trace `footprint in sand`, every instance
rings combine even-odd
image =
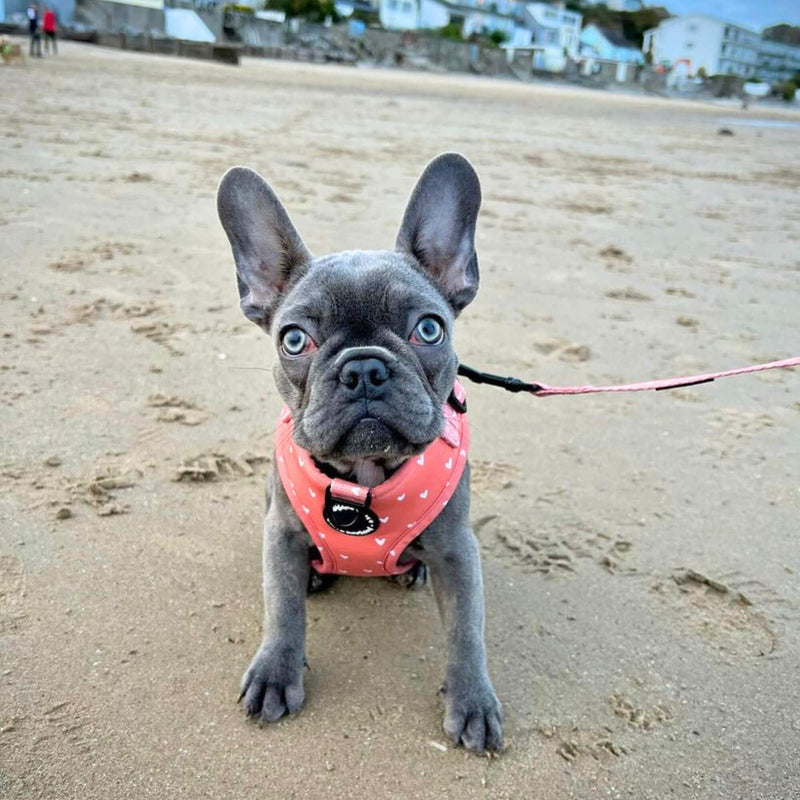
[[[100,242],[88,251],[78,251],[67,254],[47,265],[51,269],[63,272],[74,272],[85,271],[99,260],[112,260],[117,256],[125,256],[138,254],[142,251],[136,244],[128,242],[112,242]]]
[[[604,259],[604,265],[607,270],[620,273],[629,273],[633,271],[632,264],[634,259],[621,248],[615,245],[610,245],[599,251],[599,255]]]
[[[777,643],[777,632],[764,615],[756,610],[748,597],[725,584],[690,569],[677,571],[671,578],[659,582],[652,587],[652,592],[688,630],[702,638],[708,645],[730,660],[742,660],[767,656],[775,650]]]
[[[556,337],[541,337],[534,339],[533,344],[534,349],[543,355],[555,355],[562,361],[575,363],[588,361],[591,357],[591,349],[586,345],[574,343],[564,339]]]
[[[207,415],[192,402],[176,396],[168,396],[161,393],[150,395],[147,405],[159,409],[155,420],[162,422],[175,422],[188,426],[196,426],[207,420]]]
[[[23,564],[15,555],[0,555],[0,633],[18,630],[26,616],[23,610],[25,576]]]

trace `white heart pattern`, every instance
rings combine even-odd
[[[350,557],[344,554],[339,554],[342,559],[346,560],[350,559],[348,558]]]
[[[451,470],[453,463],[453,461],[452,456],[445,464],[445,468],[449,470],[450,468]]]
[[[378,546],[383,546],[385,543],[386,539],[384,538],[377,537],[376,536],[375,541]]]
[[[298,463],[300,467],[302,467],[304,466],[304,462],[301,455],[298,458]]]
[[[310,509],[309,509],[303,505],[301,506],[305,514],[309,514],[310,513]]]
[[[389,521],[389,517],[388,516],[386,517],[379,517],[380,522],[384,524],[388,522]]]
[[[316,493],[314,491],[310,486],[309,488],[309,492],[312,498],[314,498],[316,497]]]
[[[405,498],[406,497],[405,493],[397,497],[397,501],[399,502],[402,502]]]
[[[321,539],[325,539],[326,534],[322,532],[320,532],[319,535]]]
[[[368,574],[372,574],[373,570],[369,569],[363,569],[363,572]]]
[[[426,499],[428,495],[428,490],[426,489],[419,495],[421,499]]]
[[[417,464],[423,467],[425,459],[424,457],[424,453],[420,455],[420,456],[417,460]]]

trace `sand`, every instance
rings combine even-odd
[[[601,798],[795,798],[800,777],[799,389],[797,371],[765,373],[667,393],[539,400],[471,386],[475,526],[485,562],[489,667],[505,710],[507,749],[498,759],[477,758],[446,742],[436,692],[443,673],[442,634],[430,588],[409,592],[384,581],[346,580],[309,601],[307,704],[301,715],[265,729],[245,719],[236,704],[238,681],[260,639],[260,521],[271,432],[280,404],[271,380],[272,344],[237,309],[232,260],[213,205],[217,180],[231,164],[250,164],[271,180],[313,252],[391,246],[410,188],[431,156],[451,148],[467,154],[481,175],[485,200],[477,234],[483,288],[457,327],[457,351],[470,365],[558,384],[648,379],[800,354],[800,178],[797,128],[746,124],[765,112],[471,78],[247,60],[241,68],[104,50],[66,42],[57,58],[0,70],[4,101],[0,162],[0,428],[0,794],[5,798]]]

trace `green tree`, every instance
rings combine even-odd
[[[444,38],[460,41],[464,40],[463,39],[460,25],[452,22],[445,26],[444,26],[438,30],[439,35]]]
[[[339,21],[339,16],[336,11],[333,0],[267,0],[265,8],[283,11],[286,13],[287,18],[301,17],[316,22],[322,22],[326,17],[330,17],[335,21]]]

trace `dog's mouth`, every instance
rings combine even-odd
[[[334,449],[337,456],[348,459],[393,459],[410,457],[423,449],[429,442],[411,442],[393,425],[375,416],[365,416],[360,419],[341,436]]]
[[[300,413],[295,421],[294,436],[297,444],[309,451],[316,460],[330,464],[343,471],[357,462],[370,461],[391,470],[407,459],[421,452],[440,435],[443,424],[442,416],[433,403],[417,403],[418,412],[412,415],[406,406],[399,412],[394,405],[381,400],[365,400],[319,411],[315,410],[310,416]]]

